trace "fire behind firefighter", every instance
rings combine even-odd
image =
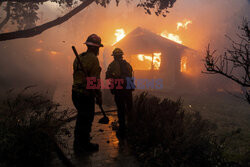
[[[115,102],[117,106],[118,112],[118,118],[119,126],[118,135],[122,138],[124,137],[126,130],[125,118],[125,114],[130,114],[127,112],[131,112],[132,108],[132,92],[134,89],[134,85],[128,89],[127,84],[127,80],[128,78],[132,79],[133,71],[132,66],[125,60],[123,58],[124,53],[123,52],[120,48],[115,48],[113,51],[112,55],[114,58],[113,62],[109,65],[106,74],[106,79],[113,79],[113,80],[117,79],[121,79],[124,81],[122,85],[121,83],[122,88],[118,90],[118,85],[115,83],[114,89],[111,89],[111,92],[114,96]],[[132,80],[132,84],[133,84],[133,80]]]
[[[100,89],[96,89],[92,90],[86,89],[87,81],[86,77],[95,77],[98,79],[100,78],[101,68],[99,64],[99,61],[97,57],[99,53],[99,48],[104,46],[101,43],[101,38],[95,34],[91,34],[87,39],[85,43],[83,43],[87,45],[87,51],[79,55],[80,61],[84,69],[81,69],[79,62],[75,58],[73,65],[73,77],[72,96],[72,100],[74,105],[77,110],[77,117],[74,134],[75,135],[74,142],[74,151],[77,153],[86,151],[88,152],[95,151],[99,151],[99,145],[90,142],[90,135],[92,123],[94,118],[95,102],[98,104],[102,104],[102,95]]]

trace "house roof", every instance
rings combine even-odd
[[[158,52],[164,50],[180,50],[189,49],[189,48],[185,46],[165,38],[150,31],[146,29],[139,27],[135,29],[127,35],[124,38],[114,45],[115,47],[119,47],[126,51],[126,52],[133,53],[140,53],[142,52],[147,53]]]

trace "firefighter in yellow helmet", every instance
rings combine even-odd
[[[124,137],[126,130],[125,115],[127,115],[132,109],[132,92],[135,88],[133,80],[133,69],[131,65],[125,60],[123,58],[124,53],[123,52],[120,48],[115,48],[113,51],[112,55],[114,59],[108,67],[106,74],[106,79],[112,79],[111,83],[112,82],[114,83],[114,87],[115,88],[111,89],[111,92],[114,96],[115,102],[117,106],[118,114],[119,127],[118,134],[121,138]],[[118,88],[118,84],[120,83],[116,82],[117,79],[122,80],[124,81],[121,84],[122,88]]]
[[[99,61],[97,57],[99,53],[99,48],[104,46],[101,43],[101,38],[95,34],[91,34],[87,39],[85,43],[83,43],[87,45],[87,51],[79,55],[80,61],[84,69],[85,70],[81,69],[81,65],[80,65],[76,58],[73,64],[73,75],[72,96],[72,100],[74,105],[77,110],[77,117],[74,134],[75,135],[74,142],[74,149],[76,153],[84,151],[98,151],[99,147],[99,144],[94,144],[90,142],[90,136],[91,128],[94,117],[95,103],[100,104],[102,103],[102,95],[100,89],[87,89],[87,77],[95,77],[96,79],[100,79],[101,68],[99,64]]]

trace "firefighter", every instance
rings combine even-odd
[[[113,62],[109,65],[106,74],[106,79],[112,79],[111,83],[112,82],[114,82],[114,86],[111,90],[111,92],[114,96],[115,102],[117,106],[119,127],[118,134],[120,137],[124,137],[126,130],[125,117],[125,113],[127,116],[132,109],[132,92],[134,89],[133,78],[133,70],[131,65],[125,60],[123,58],[124,53],[123,52],[120,48],[115,48],[113,51],[112,55],[114,58]],[[118,88],[117,81],[116,83],[116,79],[123,80],[122,84],[122,89]],[[132,81],[132,86],[128,88],[128,82],[127,78],[130,81]]]
[[[99,145],[90,142],[90,136],[91,128],[94,117],[95,103],[102,104],[102,94],[100,89],[88,89],[87,84],[87,77],[95,77],[96,79],[100,79],[101,68],[99,64],[99,61],[97,57],[99,53],[99,48],[104,46],[101,43],[101,38],[95,34],[91,34],[87,39],[85,43],[87,47],[87,51],[79,55],[80,61],[84,69],[81,69],[79,62],[75,58],[73,65],[73,77],[72,96],[72,100],[74,105],[77,110],[77,117],[74,134],[75,135],[74,142],[74,149],[76,153],[87,151],[87,152],[98,151],[99,149]]]

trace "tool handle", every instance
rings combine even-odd
[[[79,55],[75,47],[76,46],[72,46],[72,49],[77,59],[78,63],[79,63],[82,70],[85,74],[87,76],[88,76],[86,71],[84,69],[79,57]],[[102,106],[103,105],[99,105],[99,107],[105,118],[106,117],[107,117]]]
[[[72,46],[72,49],[75,55],[77,60],[80,65],[81,69],[85,74],[87,77],[87,72],[85,71],[80,59],[79,55],[75,47],[76,46]]]
[[[102,106],[103,105],[99,105],[99,107],[105,118],[106,117],[107,117]]]

